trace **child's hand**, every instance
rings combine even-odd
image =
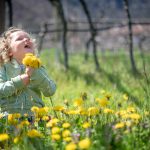
[[[39,58],[38,58],[34,55],[31,53],[27,53],[24,58],[23,57],[22,63],[26,66],[25,73],[21,75],[21,77],[25,85],[28,85],[30,81],[30,77],[31,77],[35,69],[40,67],[41,66],[41,62]]]
[[[21,75],[20,76],[24,84],[27,85],[30,83],[30,78],[35,69],[31,67],[27,66],[25,70],[25,73]]]
[[[34,68],[38,68],[41,66],[41,62],[40,59],[35,56],[31,53],[27,53],[24,58],[22,62],[25,66],[28,66]]]
[[[27,66],[25,71],[25,75],[26,73],[30,78],[33,72],[34,72],[34,68],[33,68],[29,66]]]

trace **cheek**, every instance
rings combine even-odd
[[[16,47],[15,43],[14,45],[13,42],[11,42],[10,47],[10,49],[12,52],[15,51]]]
[[[12,44],[11,46],[11,50],[14,52],[18,52],[21,48],[22,50],[22,46],[19,44]]]

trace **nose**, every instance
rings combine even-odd
[[[24,38],[24,40],[25,42],[29,42],[31,40],[28,38]]]

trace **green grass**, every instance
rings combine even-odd
[[[135,76],[131,70],[130,60],[128,54],[124,52],[116,53],[117,54],[107,52],[102,54],[103,53],[98,54],[100,66],[101,66],[101,71],[98,72],[95,70],[95,66],[92,55],[91,53],[88,61],[84,61],[84,53],[79,53],[69,54],[69,63],[70,69],[66,72],[63,65],[62,57],[63,58],[61,53],[59,63],[56,56],[55,49],[51,49],[49,50],[43,50],[40,56],[42,60],[43,64],[47,69],[47,70],[50,75],[55,81],[57,85],[57,91],[53,97],[53,101],[55,101],[55,104],[62,104],[65,99],[71,100],[79,97],[82,92],[87,92],[88,96],[88,99],[92,101],[96,97],[100,96],[100,91],[104,89],[104,90],[108,91],[114,95],[114,100],[118,101],[121,100],[121,95],[126,93],[133,102],[138,106],[142,105],[147,106],[149,100],[148,89],[149,88],[144,73],[143,64],[143,60],[138,52],[135,53],[135,59],[139,74]],[[144,59],[146,71],[146,74],[150,81],[150,53],[146,53]],[[49,100],[45,102],[49,104]]]

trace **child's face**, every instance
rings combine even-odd
[[[19,31],[17,31],[13,33],[10,36],[10,55],[14,58],[20,63],[22,63],[22,59],[23,59],[26,53],[34,53],[33,45],[33,41],[30,38],[29,34],[25,33],[27,32]]]

